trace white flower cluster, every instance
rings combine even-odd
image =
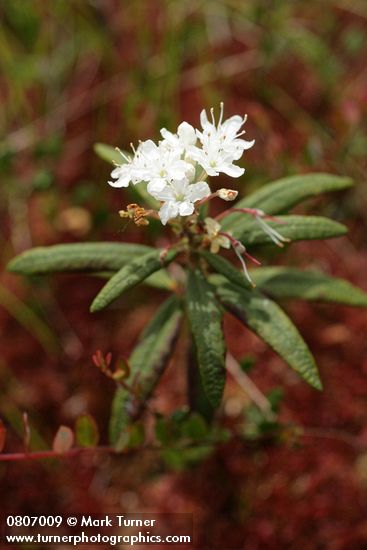
[[[124,163],[115,167],[110,176],[115,180],[108,183],[114,187],[126,187],[131,183],[147,182],[147,191],[162,204],[159,212],[160,219],[164,225],[172,218],[191,215],[195,209],[195,203],[211,195],[209,185],[204,181],[207,176],[218,176],[221,172],[233,177],[240,177],[245,171],[233,162],[238,161],[245,150],[253,147],[254,141],[247,141],[241,138],[245,131],[241,129],[247,118],[235,115],[223,122],[223,104],[222,102],[219,122],[215,121],[212,108],[210,122],[204,109],[201,113],[200,118],[202,130],[197,130],[185,121],[178,126],[176,135],[163,128],[161,132],[162,140],[156,145],[151,139],[140,143],[132,158],[122,153]]]

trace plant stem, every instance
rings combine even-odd
[[[35,460],[53,458],[67,458],[82,454],[93,452],[102,452],[115,453],[117,452],[113,447],[109,446],[100,446],[98,447],[83,447],[73,448],[63,453],[60,453],[53,450],[46,450],[31,452],[10,453],[0,454],[0,462],[12,461],[29,460]]]

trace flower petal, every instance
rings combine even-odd
[[[168,141],[171,142],[174,137],[174,134],[166,129],[167,128],[162,128],[160,131],[162,137]]]
[[[194,207],[193,203],[188,200],[179,203],[179,214],[182,216],[186,216],[191,215],[194,211]]]
[[[108,181],[108,184],[113,187],[115,188],[128,187],[130,180],[129,178],[119,178],[118,180],[114,181]]]
[[[158,146],[151,140],[147,140],[145,141],[140,143],[137,152],[149,157],[149,156],[153,155],[154,157],[158,155]]]
[[[175,218],[178,214],[178,209],[179,211],[178,204],[175,202],[168,201],[164,203],[164,204],[160,209],[158,213],[162,222],[163,225],[167,225],[166,224],[169,219]]]
[[[214,219],[209,217],[208,217],[204,219],[206,233],[211,237],[213,237],[217,235],[221,228],[220,224]]]
[[[182,122],[178,127],[177,134],[181,142],[185,147],[185,148],[192,145],[195,145],[196,141],[196,136],[195,129],[191,125],[186,122]]]
[[[207,114],[205,109],[203,109],[200,114],[200,121],[202,128],[206,131],[211,130],[209,129],[213,126],[212,125],[208,120]]]
[[[195,202],[204,198],[210,195],[211,191],[209,185],[205,182],[198,182],[190,185],[188,189],[188,197],[191,202]]]
[[[166,198],[162,198],[158,197],[165,190],[167,186],[167,182],[165,179],[161,178],[154,178],[148,183],[147,188],[148,193],[149,193],[154,196],[160,200],[167,200]]]
[[[228,249],[231,247],[231,243],[229,239],[225,236],[223,235],[219,235],[216,239],[216,241],[220,247],[222,247]]]
[[[236,178],[242,176],[245,171],[246,170],[242,168],[233,164],[223,164],[218,169],[222,172],[232,177]]]

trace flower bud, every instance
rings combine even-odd
[[[217,191],[217,196],[222,199],[226,201],[231,201],[235,200],[238,194],[238,191],[229,189],[222,188]]]

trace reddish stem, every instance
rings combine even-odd
[[[260,266],[261,262],[248,253],[244,246],[236,239],[231,235],[228,233],[224,232],[220,232],[217,234],[224,236],[229,239],[231,243],[234,248],[239,248],[237,247],[242,246],[242,253],[256,265]]]
[[[69,450],[64,453],[60,453],[53,450],[47,450],[31,452],[12,453],[0,454],[0,462],[28,460],[35,460],[53,458],[67,458],[75,456],[81,454],[93,452],[101,452],[116,453],[116,451],[113,447],[109,446],[98,446],[100,447],[79,448],[73,448]]]
[[[213,194],[212,192],[209,196],[205,197],[196,203],[197,206],[200,206],[205,203],[217,197],[217,193],[215,191]]]

